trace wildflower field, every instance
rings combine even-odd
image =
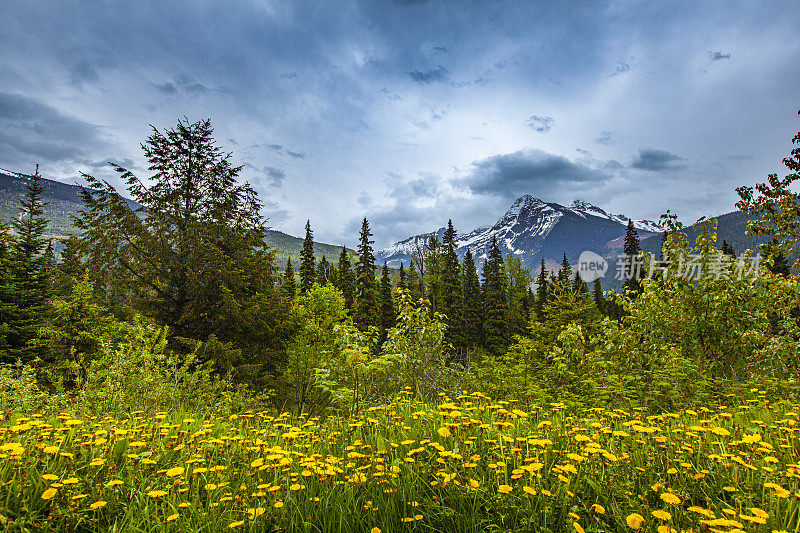
[[[403,395],[391,405],[370,408],[358,416],[315,418],[248,412],[217,419],[201,420],[180,413],[132,414],[128,418],[30,415],[6,415],[0,423],[0,529],[67,531],[384,531],[659,531],[765,532],[798,531],[800,492],[797,431],[798,407],[786,401],[771,402],[754,390],[751,398],[729,398],[729,403],[649,417],[637,411],[592,409],[570,410],[558,404],[524,410],[512,402],[494,401],[477,393],[427,404]]]

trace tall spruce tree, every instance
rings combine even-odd
[[[286,298],[294,299],[297,291],[297,287],[294,270],[292,264],[291,259],[288,259],[283,273],[281,284],[281,291]]]
[[[339,256],[337,269],[336,286],[341,292],[344,298],[346,308],[352,315],[354,311],[355,293],[355,278],[347,249],[343,246]]]
[[[231,153],[224,153],[213,137],[213,130],[209,119],[191,123],[185,118],[173,128],[162,132],[155,128],[142,146],[151,173],[149,180],[141,181],[130,171],[118,165],[110,165],[127,185],[128,195],[140,205],[136,210],[108,183],[84,174],[90,187],[82,190],[81,197],[84,207],[75,218],[88,259],[88,269],[107,304],[122,311],[129,306],[168,326],[173,336],[205,342],[213,335],[215,342],[247,346],[249,365],[267,363],[256,359],[279,348],[284,340],[269,332],[284,315],[283,310],[272,307],[276,275],[273,252],[264,245],[265,227],[257,195],[249,184],[237,182],[242,166],[233,166]]]
[[[305,228],[305,235],[300,256],[300,268],[299,272],[300,278],[300,294],[304,294],[311,289],[315,280],[315,261],[313,244],[313,233],[308,219]]]
[[[439,312],[445,315],[447,327],[445,334],[445,341],[455,346],[463,346],[464,342],[460,311],[462,307],[458,257],[456,253],[457,241],[457,234],[450,219],[447,228],[443,236],[443,250],[441,260],[441,299]]]
[[[372,235],[368,222],[365,216],[362,222],[359,239],[358,251],[358,259],[355,270],[355,300],[356,310],[353,317],[356,325],[364,331],[371,326],[380,326],[380,315],[378,305],[378,293],[375,275],[375,260],[372,245],[375,242],[370,239]]]
[[[381,345],[386,339],[387,333],[395,324],[397,317],[397,312],[392,293],[392,287],[387,264],[385,261],[382,270],[380,285],[380,337],[379,341]]]
[[[542,258],[541,261],[540,271],[536,280],[536,301],[535,306],[536,318],[539,322],[543,320],[543,312],[544,306],[548,299],[550,283],[549,283],[547,271],[544,258]]]
[[[483,268],[483,317],[484,345],[487,351],[494,355],[502,355],[510,344],[508,329],[507,283],[504,268],[504,260],[497,244],[496,237],[493,236],[492,242],[488,256]]]
[[[13,359],[19,358],[25,363],[36,357],[38,350],[31,342],[36,336],[39,329],[44,323],[50,291],[50,262],[53,257],[46,254],[47,242],[43,236],[48,222],[44,216],[43,187],[37,165],[35,173],[28,177],[25,186],[25,193],[20,202],[20,215],[12,224],[14,231],[10,256],[13,280],[13,307],[15,311],[14,321],[9,324],[10,330],[6,338],[9,345],[9,356]]]
[[[637,230],[635,228],[631,219],[629,218],[624,241],[623,252],[627,257],[627,260],[631,268],[629,270],[628,275],[623,285],[624,292],[632,291],[633,295],[638,295],[641,291],[641,286],[640,281],[641,273],[638,267],[641,248]]]
[[[594,280],[593,285],[593,299],[598,310],[603,314],[607,314],[607,303],[604,295],[600,278],[599,277]]]
[[[571,265],[566,256],[566,253],[564,253],[560,269],[557,276],[559,281],[565,284],[572,280],[572,270]]]
[[[468,248],[462,261],[461,272],[461,291],[462,295],[460,316],[463,332],[463,342],[466,348],[477,349],[483,345],[483,313],[481,287],[473,255]]]
[[[404,291],[408,290],[408,279],[406,271],[405,271],[403,262],[402,261],[399,270],[399,275],[398,288]]]

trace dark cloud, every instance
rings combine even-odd
[[[492,156],[485,159],[473,162],[471,174],[465,178],[458,180],[458,184],[468,187],[474,194],[499,195],[514,199],[525,193],[534,193],[546,198],[547,194],[566,184],[577,185],[609,179],[611,175],[603,171],[570,161],[565,157],[552,154],[539,150],[525,150],[512,153]]]
[[[286,150],[286,154],[293,158],[298,159],[305,159],[306,154],[305,153],[290,151],[291,150]]]
[[[99,74],[97,68],[86,59],[81,59],[71,71],[71,84],[79,85],[85,82],[93,82],[99,80]]]
[[[665,171],[684,168],[676,162],[683,160],[683,158],[664,150],[650,149],[640,149],[638,157],[635,157],[631,164],[633,168],[650,171]]]
[[[271,150],[279,151],[280,150],[283,148],[282,145],[278,144],[267,144],[267,148]]]
[[[274,167],[267,166],[263,168],[263,171],[271,180],[270,186],[277,188],[281,187],[286,176],[285,172],[281,169]]]
[[[554,123],[553,117],[545,116],[539,116],[533,115],[526,121],[526,125],[533,130],[539,133],[545,133],[549,131]]]
[[[717,61],[721,60],[728,59],[731,57],[731,53],[724,53],[721,51],[709,51],[708,54],[711,60],[713,61]]]
[[[414,82],[421,84],[429,84],[435,82],[445,82],[449,81],[448,72],[446,68],[440,65],[435,68],[423,72],[416,70],[408,73],[409,75]]]
[[[595,140],[596,144],[606,145],[610,145],[614,144],[614,140],[613,140],[611,132],[603,130]]]
[[[7,161],[13,164],[29,164],[32,162],[61,162],[65,161],[89,163],[89,153],[102,149],[107,151],[108,145],[99,127],[65,114],[55,108],[28,97],[14,94],[0,93],[0,161]]]
[[[160,92],[166,95],[173,95],[177,94],[177,89],[175,85],[171,82],[166,81],[159,84],[153,83],[152,85]]]

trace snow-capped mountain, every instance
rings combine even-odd
[[[479,264],[487,257],[492,238],[496,237],[502,253],[518,255],[526,267],[533,268],[544,258],[549,263],[559,262],[564,252],[573,263],[582,251],[591,250],[603,255],[609,255],[616,252],[626,231],[628,219],[625,215],[613,215],[596,206],[577,199],[569,206],[545,202],[528,194],[515,201],[507,212],[492,226],[481,227],[466,233],[460,233],[457,242],[457,252],[460,257],[470,248]],[[392,267],[399,267],[401,262],[407,265],[415,253],[423,249],[425,242],[435,235],[440,242],[446,228],[441,228],[434,232],[417,235],[396,243],[378,252],[375,257],[381,262],[385,260]],[[642,238],[664,231],[656,222],[649,220],[634,221],[634,225]]]

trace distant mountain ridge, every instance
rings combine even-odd
[[[519,256],[523,265],[535,271],[543,257],[550,265],[559,262],[565,252],[570,261],[574,262],[583,250],[592,250],[605,256],[621,247],[620,238],[625,235],[628,217],[624,215],[612,215],[599,207],[581,200],[576,200],[568,206],[547,202],[530,195],[524,195],[515,201],[504,215],[494,225],[481,227],[459,236],[457,240],[457,255],[462,256],[469,248],[481,264],[488,254],[492,239],[496,236],[501,253]],[[379,261],[386,261],[388,265],[397,268],[402,263],[408,264],[417,249],[433,236],[442,239],[445,227],[434,232],[413,236],[379,251],[376,255]],[[664,231],[659,224],[651,220],[638,220],[633,223],[642,238],[653,236]]]
[[[78,212],[83,206],[80,196],[80,186],[42,178],[41,182],[44,189],[43,200],[48,204],[44,206],[44,215],[48,220],[45,236],[56,239],[69,235],[78,233],[72,222],[70,215]],[[25,186],[31,175],[0,169],[0,220],[7,224],[19,216],[19,201],[25,193]],[[282,268],[287,259],[291,259],[296,267],[299,262],[303,239],[275,230],[267,230],[265,237],[266,244],[274,249],[278,266]],[[315,255],[320,259],[324,254],[329,261],[336,262],[342,246],[319,243],[315,243]],[[133,210],[142,206],[132,200],[125,199]]]

